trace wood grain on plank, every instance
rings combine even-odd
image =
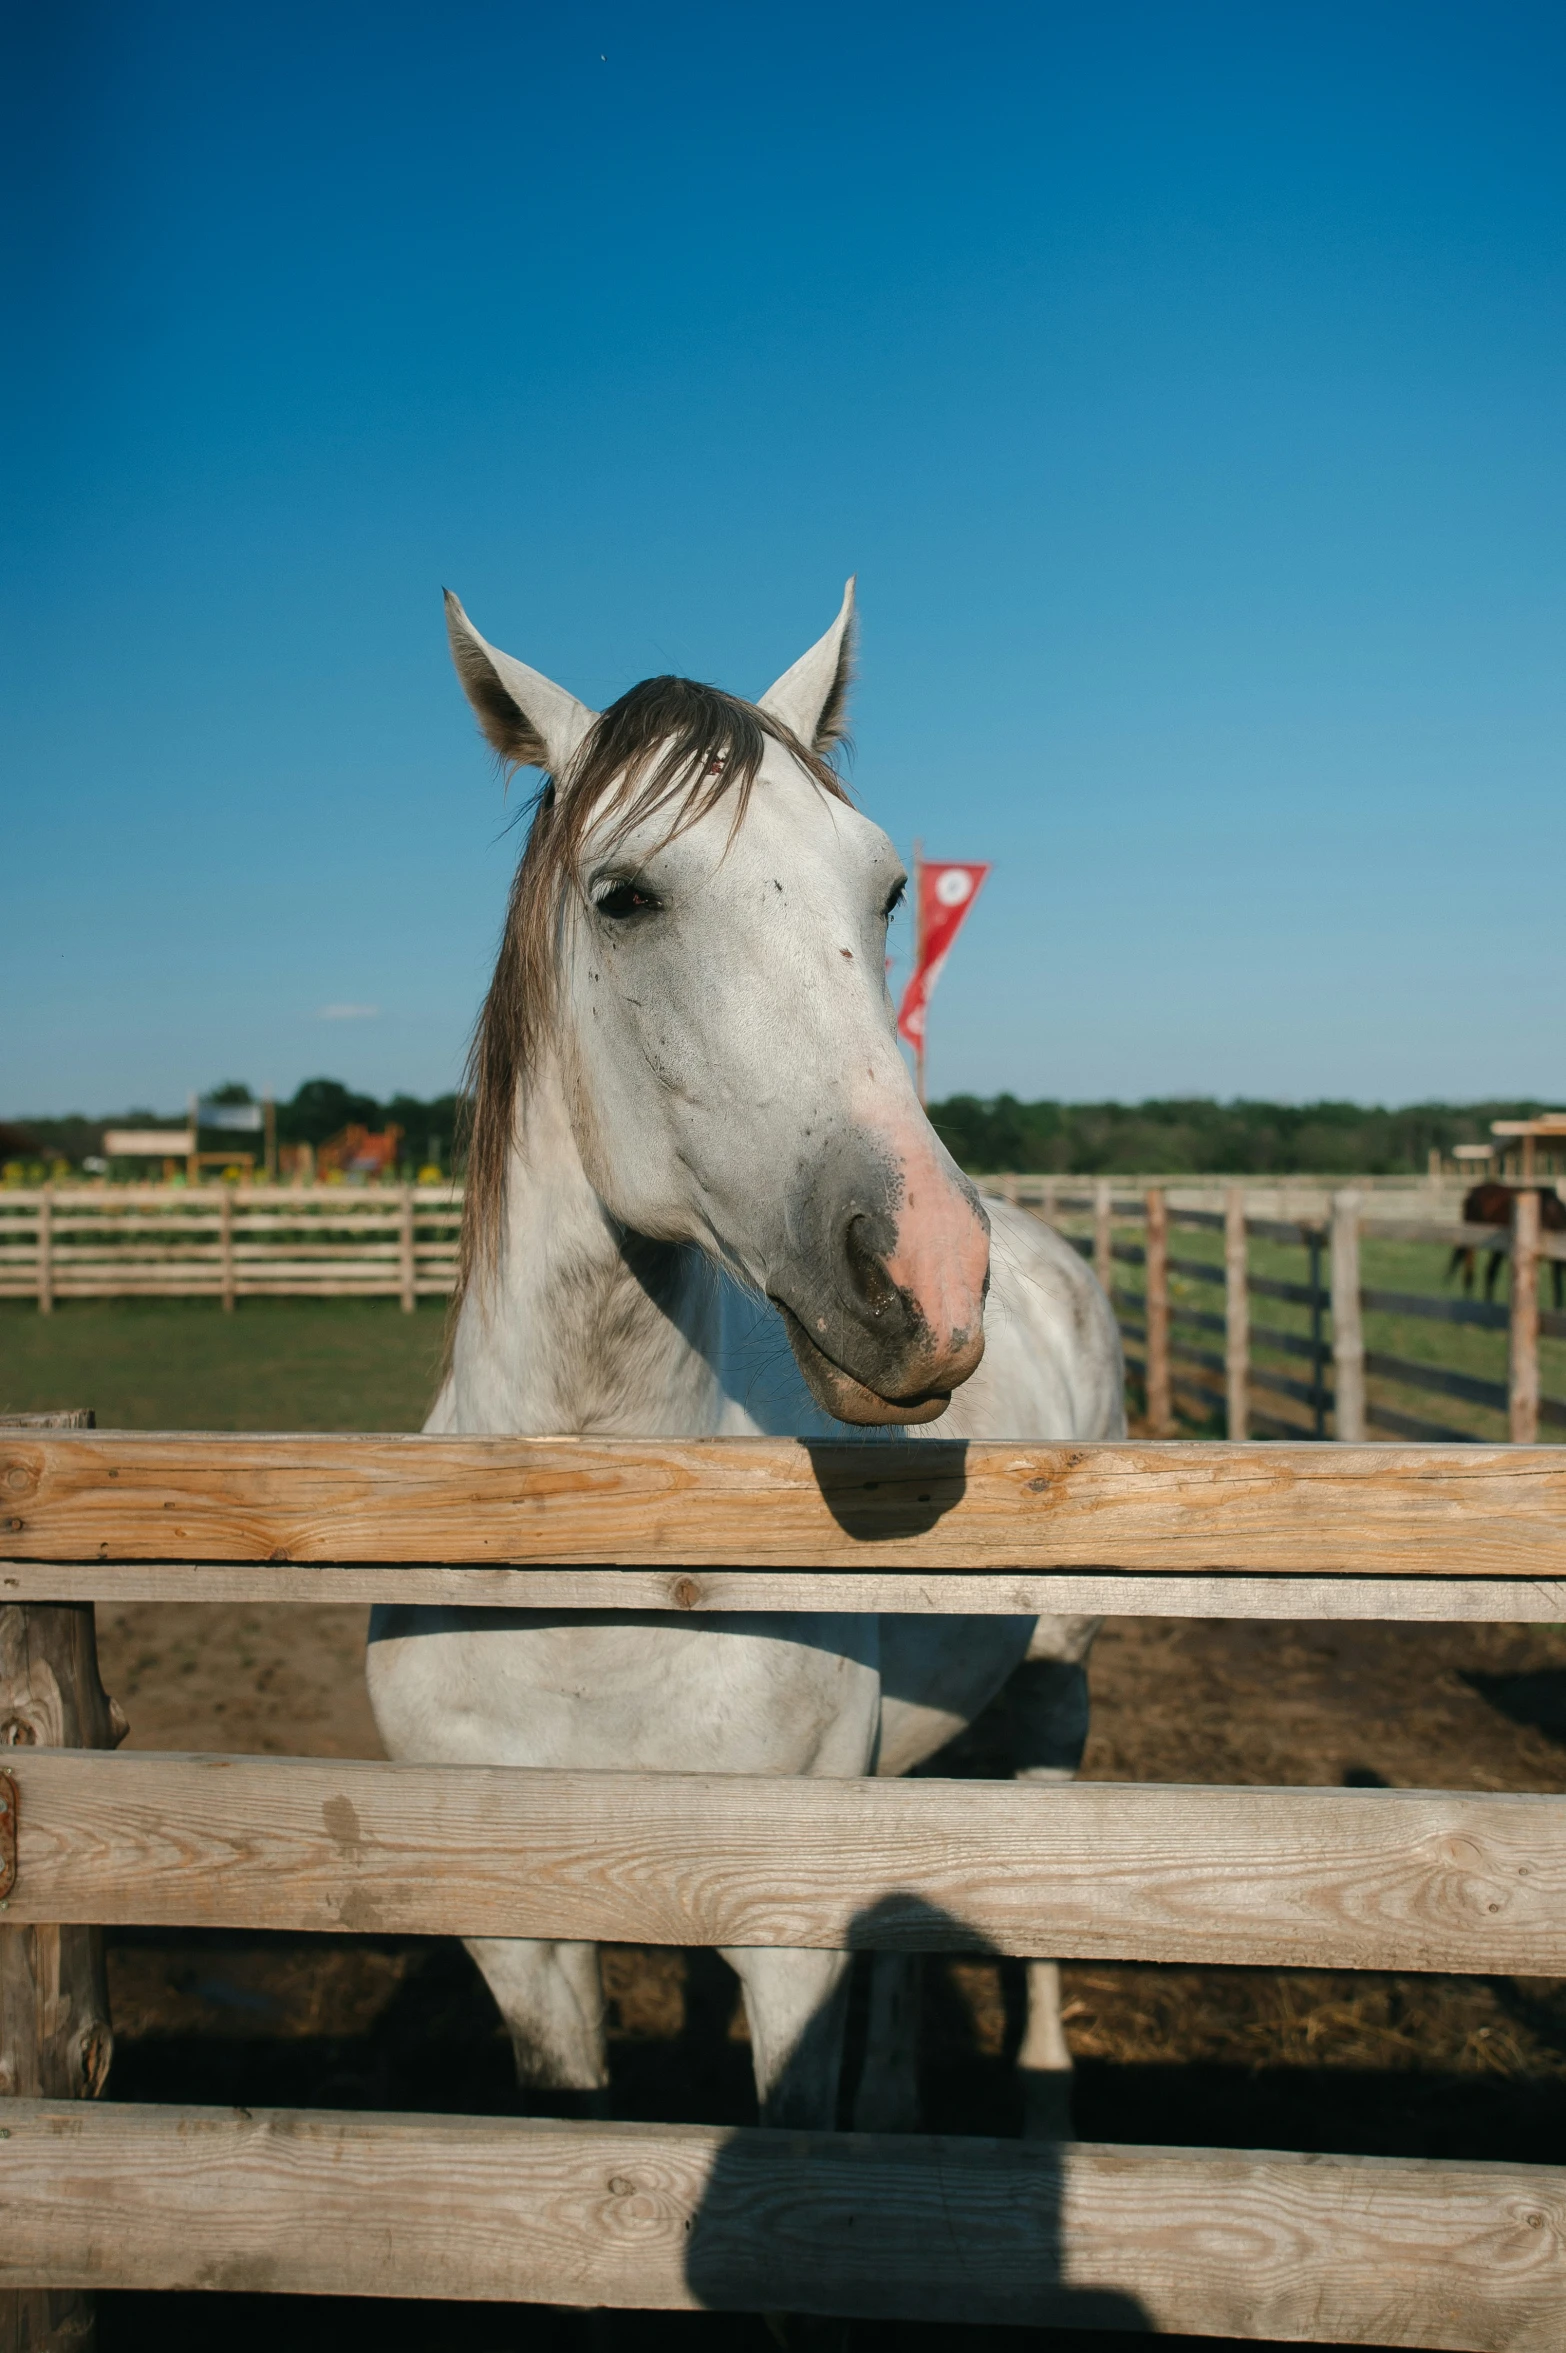
[[[1065,2325],[1515,2353],[1558,2353],[1566,2274],[1566,2171],[1551,2167],[1012,2142],[439,2117],[26,2102],[10,2109],[0,2163],[8,2227],[0,2241],[0,2278],[102,2288],[304,2292]]]
[[[1534,1578],[1566,1576],[1566,1449],[1256,1444],[817,1444],[761,1439],[662,1442],[460,1437],[201,1436],[96,1432],[45,1437],[0,1433],[0,1550],[21,1560],[166,1559],[722,1566],[1052,1571],[1065,1569]]]
[[[113,2051],[101,1927],[41,1920],[0,1925],[0,2092],[10,2097],[94,2097],[103,2089]],[[7,1755],[37,1752],[39,1744],[88,1743],[107,1749],[124,1736],[125,1721],[99,1679],[93,1611],[78,1606],[0,1606],[0,1749]],[[79,2353],[93,2341],[92,2298],[74,2289],[39,2286],[0,2288],[0,2347],[33,2353]],[[87,1409],[4,1419],[8,1427],[91,1427],[94,1415]]]
[[[40,1562],[0,1559],[0,1600],[324,1603],[391,1602],[562,1610],[601,1609],[742,1615],[800,1612],[1207,1617],[1267,1620],[1367,1620],[1397,1622],[1556,1623],[1566,1621],[1566,1580],[1438,1577],[1152,1575],[1112,1572],[1050,1574],[868,1570],[486,1567],[481,1565],[143,1561]]]
[[[33,1753],[18,1757],[20,1836],[11,1920],[555,1938],[682,1945],[918,1949],[1281,1966],[1566,1974],[1566,1798],[1558,1796],[1104,1784],[1069,1785],[594,1772],[280,1758]]]

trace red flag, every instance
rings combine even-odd
[[[901,1035],[918,1049],[923,1046],[928,1001],[960,927],[972,907],[990,868],[988,864],[923,862],[919,870],[918,961],[904,994],[897,1025]]]

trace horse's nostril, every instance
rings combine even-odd
[[[875,1246],[873,1221],[862,1212],[850,1218],[845,1234],[845,1254],[850,1281],[857,1295],[872,1314],[879,1314],[900,1303],[901,1296],[888,1271],[882,1256]]]

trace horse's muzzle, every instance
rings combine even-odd
[[[864,1427],[922,1423],[937,1418],[949,1406],[952,1389],[968,1378],[982,1357],[984,1344],[982,1325],[974,1342],[951,1375],[948,1385],[902,1396],[884,1395],[841,1367],[814,1342],[794,1312],[781,1300],[773,1299],[783,1321],[796,1361],[816,1401],[837,1419]]]

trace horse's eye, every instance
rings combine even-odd
[[[899,883],[888,898],[884,911],[885,919],[889,921],[903,903],[906,895],[906,881]]]
[[[611,886],[594,901],[595,911],[614,920],[623,920],[635,915],[657,911],[661,903],[656,896],[633,882],[621,882]]]

